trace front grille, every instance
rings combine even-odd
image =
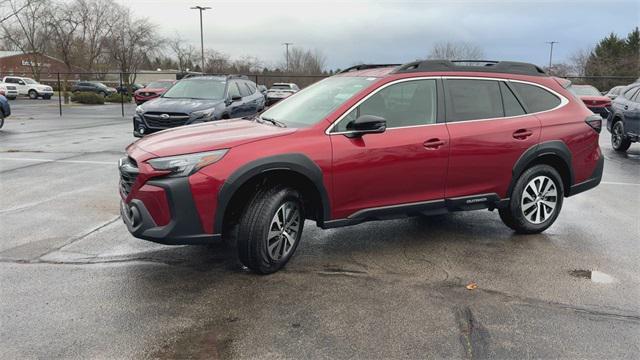
[[[148,112],[143,115],[145,121],[148,127],[155,128],[170,128],[184,125],[189,119],[189,115],[184,113],[174,113],[170,112],[166,113],[160,112]]]
[[[129,157],[121,159],[119,164],[120,176],[120,190],[123,196],[126,197],[129,195],[139,173],[136,161]]]

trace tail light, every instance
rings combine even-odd
[[[596,114],[595,114],[588,116],[585,118],[585,122],[593,129],[598,133],[600,133],[602,128],[602,122],[603,120],[601,116]]]

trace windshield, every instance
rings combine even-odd
[[[98,82],[91,82],[91,84],[95,85],[97,87],[103,88],[107,88],[107,86],[102,83]]]
[[[325,79],[294,94],[263,113],[261,117],[275,120],[285,124],[287,127],[304,127],[315,124],[327,116],[345,102],[361,90],[373,83],[378,78],[352,77],[344,77],[340,76]]]
[[[224,98],[226,83],[226,79],[190,79],[186,80],[181,80],[174,85],[165,93],[163,97],[168,98],[184,98],[208,100],[220,100]]]
[[[592,86],[575,86],[575,85],[570,87],[570,90],[575,94],[579,96],[601,96],[600,92],[594,87]]]
[[[24,82],[27,84],[38,84],[35,80],[28,78],[23,78]]]
[[[166,89],[172,86],[172,82],[166,81],[156,81],[150,83],[145,87],[149,88],[153,88],[151,89],[157,88]]]

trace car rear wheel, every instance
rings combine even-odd
[[[30,90],[28,93],[29,98],[32,99],[37,99],[38,97],[38,93],[34,90]]]
[[[301,197],[298,191],[288,187],[278,185],[259,192],[248,205],[242,214],[237,231],[237,249],[240,262],[256,273],[263,274],[269,274],[277,271],[287,263],[297,248],[303,229],[305,216]]]
[[[4,116],[0,111],[0,128],[2,128],[4,124]]]
[[[554,223],[560,212],[564,198],[563,185],[560,175],[553,167],[546,165],[535,165],[524,172],[518,179],[513,189],[510,201],[508,206],[499,210],[500,217],[504,223],[518,233],[527,234],[539,233],[545,230]]]
[[[631,146],[631,142],[625,135],[624,126],[622,121],[618,119],[613,125],[611,135],[611,142],[612,146],[615,151],[624,152]]]

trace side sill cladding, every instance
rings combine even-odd
[[[218,200],[215,217],[214,231],[218,233],[222,232],[225,211],[228,207],[229,203],[233,196],[240,187],[255,176],[273,170],[289,170],[300,174],[308,178],[315,186],[319,194],[322,205],[323,211],[322,215],[323,219],[319,219],[317,223],[321,223],[330,218],[330,206],[329,197],[323,182],[323,174],[318,165],[305,155],[296,153],[272,156],[260,159],[251,162],[244,165],[235,171],[224,183],[220,189],[218,196]]]
[[[388,220],[423,215],[427,216],[445,214],[450,212],[476,210],[489,208],[491,210],[504,207],[508,205],[510,199],[500,199],[498,195],[493,193],[492,193],[428,201],[387,206],[365,209],[358,211],[343,219],[338,219],[325,222],[319,226],[324,229],[340,227],[353,225],[369,221]]]
[[[519,177],[529,166],[533,162],[539,158],[548,155],[553,155],[561,158],[568,170],[569,184],[565,184],[565,189],[569,189],[574,184],[575,180],[572,164],[572,155],[565,143],[559,140],[555,140],[533,145],[522,154],[514,166],[512,172],[512,179],[507,192],[507,196],[510,196],[515,183]]]

